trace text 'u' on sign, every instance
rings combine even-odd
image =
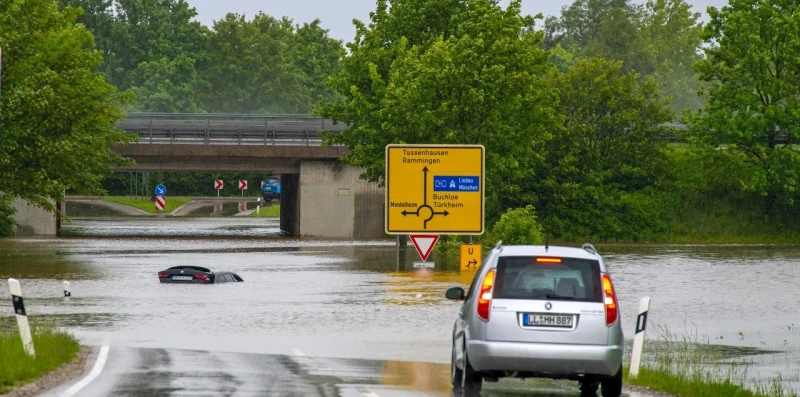
[[[399,145],[391,144],[386,146],[386,187],[385,226],[387,234],[411,234],[418,233],[480,235],[484,233],[485,171],[485,148],[481,145]]]

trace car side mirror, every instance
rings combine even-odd
[[[445,295],[447,299],[456,300],[463,300],[465,296],[465,292],[463,288],[459,287],[452,287],[447,290]]]

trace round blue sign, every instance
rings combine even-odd
[[[166,194],[166,187],[162,184],[160,184],[155,187],[155,195],[158,196],[162,196]]]

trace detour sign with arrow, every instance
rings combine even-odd
[[[484,190],[485,148],[481,145],[387,145],[386,150],[386,234],[402,234],[423,233],[446,234],[479,235],[484,232]]]
[[[480,244],[462,244],[460,252],[460,270],[470,270],[475,271],[480,267],[481,263],[481,254],[482,248]]]

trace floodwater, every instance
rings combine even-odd
[[[20,278],[28,312],[35,319],[52,320],[89,344],[147,348],[196,349],[230,352],[293,355],[404,362],[432,363],[447,378],[452,325],[460,304],[444,299],[444,291],[451,286],[469,286],[473,274],[459,272],[456,264],[437,264],[437,270],[413,270],[410,265],[417,255],[410,246],[398,268],[393,241],[340,241],[282,238],[276,219],[224,218],[166,218],[79,220],[65,227],[85,237],[0,240],[0,279]],[[800,343],[800,322],[797,265],[800,260],[800,246],[600,246],[617,288],[626,338],[631,339],[640,297],[652,297],[647,336],[656,340],[660,326],[714,344],[771,349],[780,353],[759,356],[749,375],[763,381],[778,373],[788,376],[787,385],[795,385]],[[237,272],[246,282],[215,285],[160,285],[156,273],[171,266],[188,264]],[[73,297],[67,301],[61,297],[63,280],[71,281]],[[10,303],[0,314],[11,316]]]

